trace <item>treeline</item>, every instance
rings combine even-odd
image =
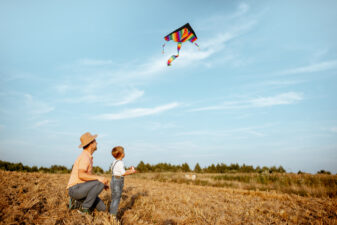
[[[48,168],[46,167],[42,167],[32,166],[32,167],[24,165],[21,163],[14,163],[3,161],[0,160],[0,169],[10,171],[14,171],[31,172],[35,172],[54,173],[68,173],[72,170],[69,170],[67,167],[58,165],[52,165],[52,166]]]
[[[173,165],[166,163],[160,163],[153,165],[148,164],[150,163],[145,163],[142,161],[138,164],[136,169],[140,172],[185,172],[208,173],[232,173],[236,172],[247,173],[285,173],[286,171],[282,166],[276,167],[277,166],[268,167],[264,166],[263,168],[258,166],[254,168],[253,166],[242,164],[244,165],[234,164],[227,165],[223,163],[214,165],[215,164],[211,164],[210,166],[203,168],[200,167],[199,163],[196,164],[193,171],[186,162],[180,165]]]
[[[153,165],[140,161],[136,168],[137,172],[184,172],[207,173],[286,173],[286,170],[282,166],[276,167],[277,166],[267,167],[259,167],[261,166],[254,167],[250,165],[245,165],[233,164],[227,165],[223,163],[219,164],[211,164],[210,166],[201,168],[198,162],[192,170],[186,162],[180,165],[174,165],[167,163],[160,163]],[[56,173],[70,173],[72,168],[68,169],[67,167],[59,165],[53,165],[49,168],[45,167],[29,166],[24,165],[21,163],[13,163],[0,160],[0,170],[14,171],[31,172]],[[111,172],[109,170],[105,171],[99,166],[94,166],[92,171],[96,174],[108,174]],[[331,174],[329,171],[321,170],[316,172],[319,174]],[[301,174],[305,172],[299,171],[298,174]]]
[[[32,166],[32,167],[24,165],[21,163],[14,163],[3,161],[0,160],[0,169],[2,170],[13,171],[32,172],[54,173],[70,173],[71,171],[72,170],[67,168],[67,167],[59,165],[52,165],[52,166],[48,168],[46,167],[42,167]],[[105,171],[101,168],[97,166],[93,167],[93,172],[98,174],[99,173],[103,174],[104,172]]]

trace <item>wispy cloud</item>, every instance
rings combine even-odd
[[[337,127],[331,127],[330,130],[331,132],[336,133],[337,133]]]
[[[55,121],[49,120],[44,120],[36,122],[33,126],[33,128],[37,128],[48,125],[55,123]]]
[[[58,93],[63,94],[64,94],[72,88],[72,86],[68,84],[59,84],[55,86],[54,87],[54,88]]]
[[[180,136],[204,136],[223,137],[230,137],[234,135],[238,138],[242,138],[242,136],[237,136],[238,134],[245,135],[252,135],[258,137],[264,137],[267,135],[262,131],[261,130],[266,128],[270,128],[274,124],[267,124],[262,126],[248,127],[237,128],[224,130],[202,130],[194,131],[180,132],[175,135]]]
[[[175,102],[172,103],[152,108],[139,108],[126,110],[122,112],[118,113],[106,114],[102,114],[94,117],[95,119],[108,120],[118,120],[123,119],[140,117],[157,114],[165,111],[170,110],[179,106],[179,103]]]
[[[275,80],[271,81],[268,81],[263,83],[263,85],[268,86],[286,86],[299,84],[304,82],[306,81],[300,80]]]
[[[239,5],[238,3],[236,10],[232,12],[234,13],[228,14],[222,14],[224,13],[210,15],[206,18],[202,18],[198,23],[198,29],[200,30],[213,31],[217,29],[219,29],[219,27],[226,26],[229,24],[233,24],[237,19],[247,16],[248,13],[249,15],[250,8],[251,8],[249,4],[245,3],[240,3]]]
[[[39,100],[36,100],[32,95],[28,94],[24,94],[25,104],[26,104],[28,108],[30,113],[36,115],[45,114],[50,112],[54,110],[55,108],[44,102]]]
[[[337,68],[337,60],[329,60],[331,61],[327,61],[316,63],[309,65],[301,67],[294,68],[282,71],[279,73],[277,74],[282,75],[288,75],[304,73],[310,73],[324,71],[333,69]]]
[[[208,111],[212,110],[233,109],[251,108],[258,107],[268,107],[278,105],[282,105],[293,104],[303,99],[303,95],[301,93],[291,92],[286,92],[288,93],[283,93],[275,96],[265,97],[259,97],[251,99],[245,100],[230,101],[224,102],[220,104],[212,106],[198,108],[190,110],[188,111]]]
[[[270,80],[266,81],[245,84],[242,86],[250,88],[259,89],[263,88],[264,90],[267,89],[271,89],[280,88],[297,85],[300,84],[307,82],[306,80]]]
[[[114,94],[109,93],[111,92],[105,93],[102,92],[93,94],[91,93],[86,93],[81,96],[77,97],[72,97],[63,99],[64,102],[71,103],[91,103],[89,104],[98,103],[103,104],[109,106],[114,106],[125,105],[133,102],[140,98],[144,95],[144,91],[135,89],[126,89],[119,91],[121,92]],[[97,92],[101,91],[102,90],[97,90]]]
[[[0,71],[0,84],[3,83],[15,81],[20,80],[37,80],[37,76],[27,72],[18,71],[14,71],[6,72]]]
[[[176,128],[179,126],[174,123],[163,123],[157,122],[153,122],[151,123],[150,123],[148,127],[152,130],[160,130],[165,129]]]
[[[281,94],[271,97],[262,97],[253,99],[249,101],[250,104],[255,107],[261,107],[279,105],[292,104],[297,102],[303,99],[302,94],[294,92],[290,92]]]
[[[82,66],[97,66],[112,65],[113,63],[113,61],[111,60],[105,60],[89,59],[81,59],[77,61],[79,62],[78,63]]]
[[[250,5],[246,3],[242,2],[238,5],[237,11],[234,13],[232,17],[234,18],[243,16],[243,15],[247,14],[250,8]]]
[[[133,102],[137,99],[143,96],[144,95],[144,91],[134,90],[133,92],[129,93],[129,95],[125,97],[125,98],[118,102],[112,103],[115,105],[123,105]]]

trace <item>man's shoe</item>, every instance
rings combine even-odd
[[[69,207],[68,207],[70,211],[73,207],[73,199],[71,198],[69,198]]]
[[[78,209],[81,208],[82,202],[78,200],[71,198],[69,200],[69,208],[70,210],[74,209]]]

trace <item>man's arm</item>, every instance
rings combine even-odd
[[[78,172],[78,178],[85,181],[97,180],[101,182],[105,185],[108,185],[108,180],[104,177],[99,176],[90,174],[86,172],[87,171],[83,169],[79,169]]]

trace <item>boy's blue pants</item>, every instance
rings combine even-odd
[[[117,215],[118,208],[120,201],[124,184],[124,177],[117,178],[117,177],[112,176],[111,183],[110,182],[111,194],[111,201],[110,208],[109,210],[110,214]]]

